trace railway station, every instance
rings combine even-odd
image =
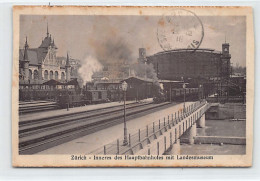
[[[222,52],[211,49],[178,49],[160,52],[148,56],[145,48],[140,48],[136,66],[144,67],[142,76],[131,73],[136,71],[130,64],[116,69],[110,68],[117,65],[105,65],[101,71],[93,73],[91,81],[84,81],[77,73],[79,66],[68,54],[63,57],[56,56],[58,48],[47,27],[47,34],[38,48],[29,48],[30,40],[26,39],[24,47],[20,48],[19,55],[19,154],[71,154],[76,153],[97,154],[141,154],[145,155],[156,154],[180,154],[181,147],[185,148],[187,154],[193,151],[188,145],[201,144],[217,144],[238,145],[243,151],[245,146],[245,112],[246,80],[245,76],[237,76],[232,72],[230,48],[229,43],[222,43]],[[221,126],[235,129],[231,127],[237,125],[242,128],[236,135],[219,135],[218,129],[213,136],[207,133],[214,119],[229,120],[237,121],[231,124],[218,121]]]

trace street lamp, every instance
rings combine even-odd
[[[199,88],[199,99],[200,103],[202,98],[203,98],[202,89],[202,85],[200,83]]]
[[[184,95],[184,102],[183,111],[185,114],[186,110],[185,112],[185,108],[186,94],[186,90],[185,92],[186,85],[187,84],[183,83]]]
[[[128,144],[127,138],[127,134],[126,121],[126,102],[125,104],[126,100],[126,95],[127,87],[127,83],[124,81],[122,84],[122,89],[124,93],[124,137],[123,144],[124,146]]]

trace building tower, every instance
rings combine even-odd
[[[229,53],[229,43],[226,43],[226,42],[222,44],[222,49],[221,64],[221,77],[225,78],[229,78],[230,76],[231,71],[230,64],[231,55]]]
[[[39,49],[40,54],[44,54],[44,55],[48,54],[49,60],[53,61],[53,59],[56,59],[57,48],[58,49],[54,42],[54,37],[53,39],[50,33],[49,34],[48,23],[47,25],[47,31],[46,36],[42,41],[41,45],[38,47]]]
[[[138,63],[142,63],[145,64],[145,77],[144,77],[146,80],[147,76],[147,69],[146,71],[147,67],[146,66],[147,62],[146,53],[146,49],[144,48],[139,48],[139,54]]]
[[[141,63],[145,63],[147,61],[146,56],[146,49],[144,48],[139,48],[139,55],[138,62]]]
[[[29,79],[29,64],[28,53],[28,49],[29,47],[27,42],[27,38],[26,36],[26,40],[24,48],[24,58],[23,56],[24,64],[24,80],[28,81]]]
[[[67,57],[65,69],[66,73],[66,80],[67,82],[70,81],[70,77],[71,67],[70,65],[68,51],[67,53]]]
[[[229,43],[226,43],[226,40],[225,43],[222,44],[222,55],[221,55],[220,78],[221,78],[220,85],[218,86],[220,90],[218,90],[220,96],[226,96],[227,102],[229,98],[229,91],[231,71],[231,67],[230,63],[231,55],[229,53]]]

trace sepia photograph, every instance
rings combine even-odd
[[[13,166],[24,167],[66,167],[70,166],[91,167],[105,166],[110,167],[208,167],[247,167],[252,165],[254,77],[254,41],[252,11],[251,7],[133,7],[67,7],[13,6],[14,37],[13,44],[13,85],[12,89]]]

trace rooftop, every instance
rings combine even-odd
[[[213,49],[200,48],[198,49],[174,49],[172,50],[159,52],[153,55],[149,56],[146,57],[149,57],[159,55],[164,54],[176,52],[203,52],[212,53],[221,54],[221,52],[219,51],[217,51]]]
[[[131,77],[128,78],[121,81],[121,82],[126,81],[128,83],[139,83],[137,84],[144,83],[152,83],[155,81],[153,79],[145,78],[131,76]]]

